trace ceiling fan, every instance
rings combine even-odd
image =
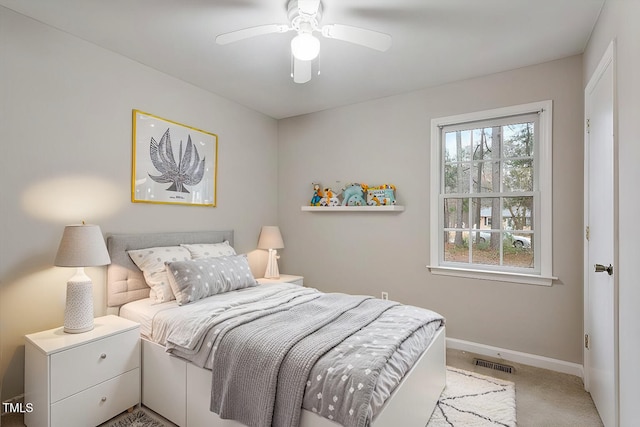
[[[283,33],[296,30],[297,34],[291,41],[292,65],[291,75],[295,83],[305,83],[311,79],[313,60],[318,56],[320,49],[320,41],[312,34],[317,32],[326,38],[331,38],[348,42],[363,46],[383,52],[389,49],[391,45],[391,36],[384,33],[353,26],[339,24],[319,25],[322,17],[323,6],[321,0],[289,0],[287,5],[289,24],[267,24],[238,30],[218,35],[216,39],[216,44],[223,45],[257,36],[274,33]]]

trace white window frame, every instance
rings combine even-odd
[[[553,248],[552,240],[552,130],[553,104],[551,100],[543,101],[483,111],[431,119],[430,227],[430,265],[427,266],[433,274],[528,284],[550,286],[557,278],[552,275]],[[535,169],[534,189],[539,195],[534,202],[534,217],[539,221],[535,230],[534,258],[539,262],[539,271],[535,273],[526,273],[510,271],[494,266],[485,266],[470,263],[468,268],[459,264],[452,266],[443,261],[444,228],[444,199],[441,195],[443,170],[443,135],[442,128],[446,126],[485,120],[495,120],[511,116],[535,113],[539,113],[538,140],[534,154]]]

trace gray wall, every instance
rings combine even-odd
[[[272,119],[168,76],[0,7],[0,129],[2,150],[0,173],[0,378],[2,384],[2,401],[23,392],[23,335],[62,325],[66,282],[73,272],[69,269],[52,266],[64,225],[84,220],[100,225],[104,233],[232,229],[236,231],[236,248],[242,252],[255,250],[260,226],[277,222],[277,187],[263,184],[277,182],[277,122]],[[135,204],[130,202],[132,112],[134,108],[219,135],[218,206],[214,208],[167,205]],[[105,314],[105,268],[91,268],[86,271],[94,279],[95,315]]]
[[[279,121],[279,220],[287,248],[282,252],[281,271],[304,275],[305,283],[323,290],[378,295],[387,290],[391,299],[434,309],[446,316],[450,337],[582,364],[582,247],[583,159],[582,120],[583,115],[582,56],[575,57],[386,98]],[[439,117],[538,101],[548,99],[554,102],[553,150],[554,174],[553,199],[553,273],[560,279],[549,287],[434,276],[425,267],[429,261],[429,209],[430,119]],[[397,186],[398,203],[407,206],[403,213],[329,213],[301,212],[300,207],[308,203],[312,194],[312,181],[335,187],[335,181],[374,184],[392,183]]]
[[[640,350],[640,289],[637,270],[638,260],[638,243],[640,239],[640,231],[637,226],[640,203],[638,196],[640,145],[638,138],[638,119],[640,115],[640,29],[637,22],[640,12],[640,2],[628,0],[607,0],[588,45],[584,55],[584,68],[585,86],[592,75],[610,42],[616,39],[617,70],[616,74],[617,94],[617,120],[619,203],[619,253],[617,269],[618,283],[619,318],[620,426],[638,425],[637,407],[640,396],[637,385],[640,381],[640,366],[637,361]]]

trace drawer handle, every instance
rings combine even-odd
[[[101,359],[106,359],[107,355],[104,353],[103,352],[100,356]]]
[[[102,397],[101,400],[102,402],[106,402],[107,401],[107,397]]]

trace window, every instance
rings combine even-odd
[[[431,262],[429,267],[433,273],[476,278],[544,285],[552,285],[551,205],[552,201],[552,101],[534,103],[432,120],[431,175]]]

